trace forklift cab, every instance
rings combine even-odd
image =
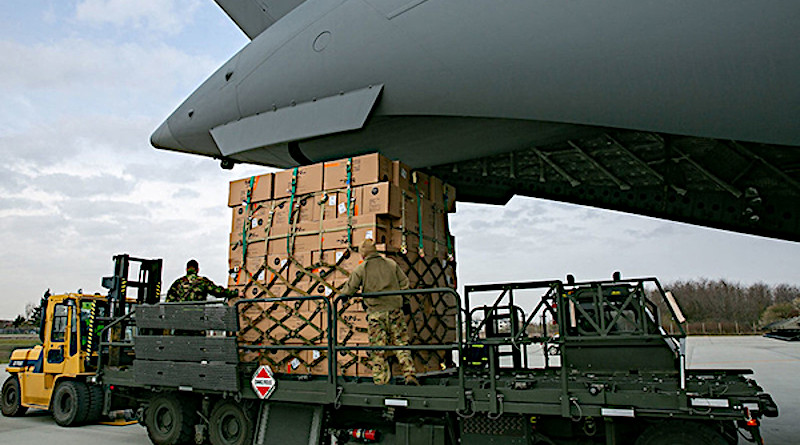
[[[129,316],[134,305],[158,301],[160,288],[161,260],[147,260],[132,258],[127,255],[114,256],[115,266],[115,275],[102,281],[111,284],[108,295],[75,293],[52,295],[48,291],[42,299],[40,333],[41,346],[13,351],[7,371],[11,374],[11,383],[3,387],[13,388],[3,396],[9,412],[24,412],[26,408],[53,409],[56,421],[63,425],[70,425],[81,422],[81,415],[71,415],[71,390],[78,387],[90,389],[96,393],[98,387],[86,384],[97,372],[101,366],[109,364],[123,365],[133,362],[132,346],[119,345],[124,340],[132,337],[134,327]],[[139,263],[139,274],[136,280],[128,280],[131,264]],[[127,299],[128,286],[139,288],[135,299]],[[98,417],[99,413],[92,410],[92,417]]]

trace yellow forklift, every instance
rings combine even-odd
[[[95,422],[112,409],[107,388],[95,382],[100,356],[110,362],[102,365],[127,366],[132,363],[132,352],[114,347],[114,342],[131,337],[134,333],[120,327],[108,326],[109,322],[129,314],[135,305],[145,303],[151,304],[159,302],[162,260],[134,258],[127,255],[115,255],[115,270],[113,276],[103,278],[102,285],[109,290],[108,295],[76,293],[53,295],[46,293],[42,300],[42,315],[39,334],[42,344],[29,349],[18,349],[12,352],[7,371],[10,375],[3,384],[0,405],[4,416],[21,416],[30,408],[49,410],[60,426],[71,426]],[[138,278],[134,281],[128,279],[129,273],[138,269]],[[128,288],[135,288],[139,291],[129,299]]]

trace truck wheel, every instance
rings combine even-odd
[[[150,403],[145,413],[146,419],[145,423],[148,435],[155,445],[176,445],[194,442],[194,426],[197,422],[197,416],[195,406],[191,401],[173,394],[165,394],[156,397]]]
[[[729,445],[728,441],[723,438],[720,434],[710,427],[701,423],[686,421],[670,421],[659,423],[651,426],[644,431],[639,437],[634,445]]]
[[[89,405],[86,422],[91,424],[101,419],[104,402],[104,394],[102,386],[96,385],[92,385],[88,387],[89,391]]]
[[[2,400],[0,400],[0,407],[4,416],[11,417],[21,416],[27,411],[27,407],[21,406],[21,391],[19,381],[17,375],[12,375],[5,380],[2,389]]]
[[[89,394],[87,386],[84,383],[75,381],[66,381],[59,383],[53,394],[51,405],[53,416],[57,424],[61,426],[68,427],[75,426],[84,422],[87,416],[89,401]]]
[[[210,441],[212,445],[243,445],[252,443],[254,430],[251,416],[243,410],[241,406],[230,401],[223,401],[216,404],[211,413],[209,421],[209,431]]]

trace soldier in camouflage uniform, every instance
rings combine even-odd
[[[408,289],[409,285],[408,277],[393,260],[383,257],[378,253],[372,240],[366,239],[358,251],[365,260],[354,269],[344,287],[339,291],[343,295],[352,295],[362,289],[364,293]],[[399,294],[374,298],[363,298],[367,309],[368,333],[370,344],[374,346],[408,346],[408,330],[404,315],[401,310],[403,299]],[[391,370],[386,360],[387,351],[380,350],[371,352],[371,358],[374,384],[387,384],[391,377]],[[406,384],[418,385],[410,350],[396,350],[395,354],[403,370]]]
[[[187,262],[186,269],[186,275],[175,280],[168,290],[166,298],[166,302],[204,301],[209,294],[222,298],[232,298],[238,295],[235,290],[226,289],[220,286],[215,285],[210,279],[198,275],[199,267],[197,261],[193,259]]]

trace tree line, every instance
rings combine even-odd
[[[693,333],[699,333],[701,325],[704,332],[712,333],[719,329],[729,334],[735,326],[738,333],[762,328],[770,323],[800,315],[800,287],[786,284],[782,284],[770,286],[764,283],[757,283],[748,286],[725,280],[710,280],[703,278],[697,280],[668,282],[663,288],[671,291],[681,307]]]

